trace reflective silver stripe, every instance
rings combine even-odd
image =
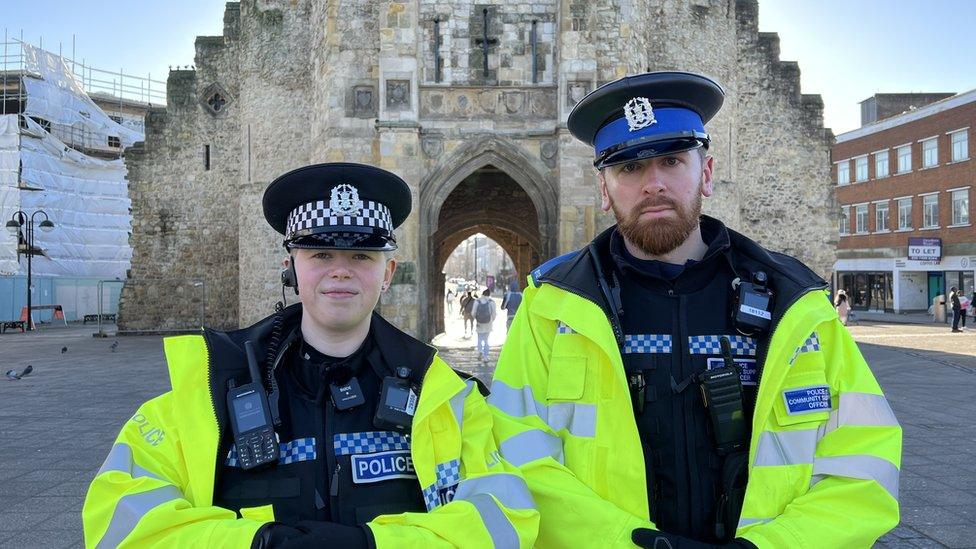
[[[575,436],[584,437],[595,437],[596,421],[596,406],[592,404],[585,404],[569,402],[559,402],[547,406],[536,400],[531,387],[525,386],[519,389],[514,388],[497,379],[492,383],[492,389],[488,402],[503,412],[514,417],[538,416],[555,431],[565,429]]]
[[[98,543],[97,548],[113,548],[118,546],[136,527],[142,517],[159,505],[171,501],[184,498],[182,492],[176,487],[172,485],[167,485],[144,492],[127,495],[119,499],[107,530]]]
[[[825,434],[845,425],[858,426],[898,426],[899,424],[886,398],[882,395],[852,392],[840,393],[838,409],[831,412],[828,420],[823,428]]]
[[[739,520],[737,527],[741,528],[755,524],[759,524],[769,522],[772,518],[746,518],[744,517]]]
[[[460,430],[463,424],[463,418],[464,402],[467,397],[475,386],[475,382],[471,380],[465,380],[465,388],[460,392],[450,399],[449,403],[451,407]]]
[[[551,457],[563,465],[563,444],[560,438],[539,429],[532,429],[513,436],[500,443],[499,449],[503,457],[514,466],[519,467],[529,462],[546,457]]]
[[[97,476],[110,471],[124,472],[134,478],[147,477],[159,480],[164,480],[160,477],[134,463],[132,456],[132,451],[130,446],[124,443],[117,443],[113,447],[96,475]]]
[[[817,443],[819,439],[817,428],[791,431],[765,431],[761,433],[757,446],[754,466],[769,466],[792,465],[808,463],[812,463]]]
[[[511,509],[534,509],[535,505],[524,479],[511,473],[500,473],[463,480],[460,484],[454,496],[454,500],[469,500],[479,494],[489,494],[495,497],[505,507]]]
[[[476,508],[482,520],[492,539],[495,548],[519,548],[519,539],[515,529],[496,502],[488,494],[477,494],[466,500]]]
[[[887,490],[896,501],[898,499],[899,485],[899,470],[892,462],[876,456],[866,455],[850,455],[846,456],[817,457],[813,465],[813,476],[811,480],[811,487],[828,475],[875,481]]]

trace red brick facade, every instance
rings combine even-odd
[[[976,164],[974,144],[976,137],[976,92],[968,92],[972,97],[969,102],[913,120],[898,124],[899,119],[912,117],[904,114],[871,126],[892,126],[869,134],[870,126],[840,135],[831,152],[833,182],[837,183],[838,161],[850,161],[850,184],[836,187],[836,198],[839,206],[850,206],[850,233],[855,231],[855,204],[868,203],[868,234],[841,235],[837,250],[900,248],[907,246],[908,237],[942,237],[943,246],[976,241],[972,207],[976,186]],[[889,204],[889,232],[877,234],[875,201],[912,196],[912,231],[898,231],[898,202],[893,200]],[[968,192],[970,202],[969,223],[965,226],[952,227],[952,195],[946,190],[972,186]],[[923,194],[938,191],[939,218],[938,229],[921,229],[923,222]],[[968,127],[967,159],[951,162],[952,148],[948,133]],[[922,139],[937,137],[938,147],[938,165],[923,169]],[[898,161],[896,147],[910,143],[912,153],[911,172],[897,174]],[[874,152],[888,149],[889,176],[878,179],[876,175]],[[856,171],[854,158],[863,155],[868,157],[868,181],[854,182]],[[960,100],[962,96],[956,97],[919,109],[919,114],[949,102]],[[844,140],[846,135],[868,133]]]

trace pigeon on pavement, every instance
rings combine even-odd
[[[20,376],[12,369],[10,369],[5,374],[8,379],[15,380],[19,380]]]
[[[32,365],[28,364],[25,368],[19,375],[20,379],[21,378],[25,377],[31,373],[32,373],[33,369]]]
[[[61,350],[61,354],[65,354],[68,350],[68,348],[67,346],[63,346]]]
[[[112,352],[114,353],[117,349],[119,344],[118,341],[114,341],[110,346]]]

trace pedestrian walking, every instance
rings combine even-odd
[[[464,325],[464,338],[469,338],[474,331],[474,318],[472,314],[472,308],[475,300],[470,289],[460,298],[460,304],[461,314]]]
[[[843,325],[848,325],[848,319],[850,311],[850,306],[846,292],[842,289],[837,291],[834,303],[835,309]]]
[[[517,281],[512,280],[509,285],[509,289],[503,297],[501,309],[506,310],[506,331],[510,328],[514,318],[522,300],[522,295]]]
[[[951,287],[949,296],[952,313],[952,332],[961,332],[959,325],[962,314],[962,309],[960,297],[956,287]]]
[[[961,288],[958,293],[960,301],[960,318],[961,324],[960,328],[965,330],[967,318],[967,313],[970,306],[970,299],[965,295],[965,290]]]
[[[455,295],[451,289],[448,289],[445,299],[446,306],[448,315],[453,312],[453,303]]]
[[[486,288],[480,297],[474,302],[473,315],[476,322],[477,341],[476,345],[483,363],[487,363],[489,359],[489,353],[490,349],[488,341],[493,324],[497,314],[494,301],[490,298],[491,290]]]

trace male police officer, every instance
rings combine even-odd
[[[87,545],[246,547],[341,547],[532,546],[539,516],[520,473],[498,457],[491,431],[491,414],[473,379],[462,378],[437,357],[434,349],[408,336],[373,312],[382,291],[388,289],[397,264],[388,254],[396,248],[394,230],[410,214],[410,188],[396,175],[373,167],[354,164],[319,164],[291,171],[271,183],[264,196],[264,215],[273,228],[284,235],[288,255],[282,283],[295,289],[301,301],[245,329],[165,339],[165,348],[173,390],[144,404],[123,429],[89,491],[83,513]]]
[[[618,222],[580,251],[551,260],[531,273],[529,286],[498,363],[489,402],[495,413],[495,432],[503,457],[522,468],[542,515],[538,546],[639,546],[651,548],[750,547],[867,547],[898,522],[897,490],[902,432],[871,372],[825,296],[826,283],[795,259],[766,250],[711,217],[699,216],[702,198],[712,195],[713,158],[707,155],[709,139],[703,126],[723,104],[724,92],[713,80],[694,74],[664,71],[625,78],[597,89],[578,104],[567,121],[573,135],[594,147],[604,211],[612,210]]]

